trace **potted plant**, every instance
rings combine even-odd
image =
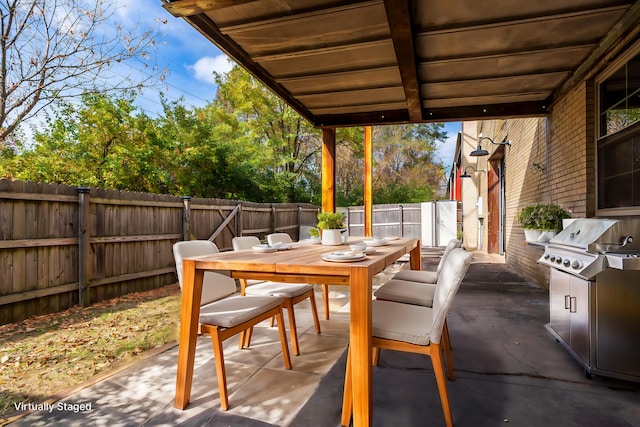
[[[542,233],[538,225],[537,216],[537,208],[538,204],[531,204],[526,206],[518,213],[517,218],[518,222],[523,226],[525,236],[525,240],[529,242],[536,242]]]
[[[321,230],[322,245],[338,245],[342,244],[342,238],[341,233],[344,229],[344,215],[339,212],[322,212],[317,215],[318,222],[316,227]]]
[[[551,239],[558,232],[562,230],[562,226],[563,220],[571,217],[570,213],[555,203],[536,203],[525,206],[519,213],[517,219],[523,227],[525,232],[525,240],[532,241],[545,242]]]

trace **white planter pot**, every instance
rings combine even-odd
[[[542,230],[532,229],[524,229],[525,239],[528,242],[537,242],[540,237],[542,234]]]
[[[341,230],[337,229],[326,229],[322,231],[322,245],[334,246],[342,244],[342,239]]]

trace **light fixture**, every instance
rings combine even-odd
[[[485,139],[489,140],[492,144],[499,145],[504,145],[511,146],[511,141],[507,141],[506,139],[499,143],[495,142],[491,138],[482,136],[482,132],[478,136],[478,142],[477,149],[471,152],[470,155],[476,157],[489,155],[489,152],[481,147],[481,142],[484,138]]]
[[[477,169],[472,166],[469,166],[465,167],[463,174],[460,175],[461,178],[471,178],[471,175],[468,174],[467,169],[471,168],[474,172],[486,172],[486,170],[484,169]]]

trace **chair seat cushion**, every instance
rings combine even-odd
[[[430,342],[430,332],[432,327],[433,317],[433,311],[431,308],[388,301],[375,300],[372,302],[373,336],[375,337],[399,341],[407,342],[419,345],[428,345]]]
[[[313,285],[307,284],[300,284],[276,282],[267,281],[252,286],[248,286],[245,290],[246,295],[261,295],[263,296],[268,295],[291,298],[301,295],[313,289]]]
[[[374,292],[374,296],[378,299],[422,306],[427,307],[432,307],[433,303],[433,298],[436,286],[435,284],[422,283],[393,279],[392,279],[381,286]]]
[[[284,297],[264,296],[232,296],[201,307],[199,322],[203,324],[215,325],[228,328],[236,326],[261,314],[266,312],[279,305],[284,301]]]
[[[434,284],[437,283],[438,277],[438,273],[434,271],[410,270],[401,270],[392,278],[394,279]]]

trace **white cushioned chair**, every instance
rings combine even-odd
[[[303,301],[309,299],[311,306],[315,329],[317,334],[321,333],[317,310],[313,285],[307,284],[285,283],[266,281],[240,279],[242,295],[249,295],[258,296],[271,295],[285,298],[283,305],[288,313],[292,350],[295,356],[300,354],[297,333],[297,329],[294,309],[294,305]],[[233,237],[232,242],[234,250],[250,249],[252,246],[260,244],[259,238],[253,236]],[[250,345],[250,334],[244,343],[245,347]]]
[[[224,340],[245,331],[260,322],[275,316],[277,320],[285,368],[291,370],[291,363],[284,326],[283,308],[286,298],[277,296],[255,296],[245,297],[238,295],[233,295],[236,291],[236,284],[234,279],[218,272],[206,271],[203,277],[203,296],[206,288],[208,295],[207,302],[200,309],[199,321],[202,332],[210,334],[212,340],[220,398],[221,410],[227,410],[229,406],[223,350],[222,344]],[[178,273],[179,282],[182,290],[182,259],[187,258],[213,254],[218,253],[218,247],[213,243],[206,240],[176,242],[173,247],[174,256]]]
[[[436,271],[408,270],[403,270],[397,273],[393,278],[382,285],[374,292],[374,296],[378,299],[405,303],[431,307],[436,283],[443,266],[446,264],[448,257],[453,250],[460,247],[461,243],[456,239],[452,239],[448,244],[438,264]]]
[[[453,249],[460,248],[462,242],[456,239],[452,239],[448,243],[440,259],[435,272],[434,271],[414,270],[402,270],[395,275],[394,275],[393,279],[417,282],[424,283],[435,284],[437,281],[439,273],[447,258]]]
[[[453,421],[446,384],[444,363],[441,356],[444,351],[448,369],[448,378],[454,380],[450,350],[442,343],[445,320],[455,296],[471,262],[471,255],[462,249],[454,249],[449,256],[449,260],[443,267],[436,286],[433,301],[433,308],[388,301],[374,300],[372,304],[372,345],[374,349],[374,365],[378,363],[379,349],[385,349],[425,354],[431,358],[446,425],[453,426]],[[352,383],[351,385],[350,352],[348,356],[343,399],[343,409],[341,423],[344,427],[349,425],[352,412]]]
[[[271,245],[278,243],[293,243],[292,238],[286,233],[273,233],[267,236],[267,242]],[[323,301],[325,317],[325,321],[330,319],[329,303],[329,290],[327,284],[322,284],[323,296]]]

